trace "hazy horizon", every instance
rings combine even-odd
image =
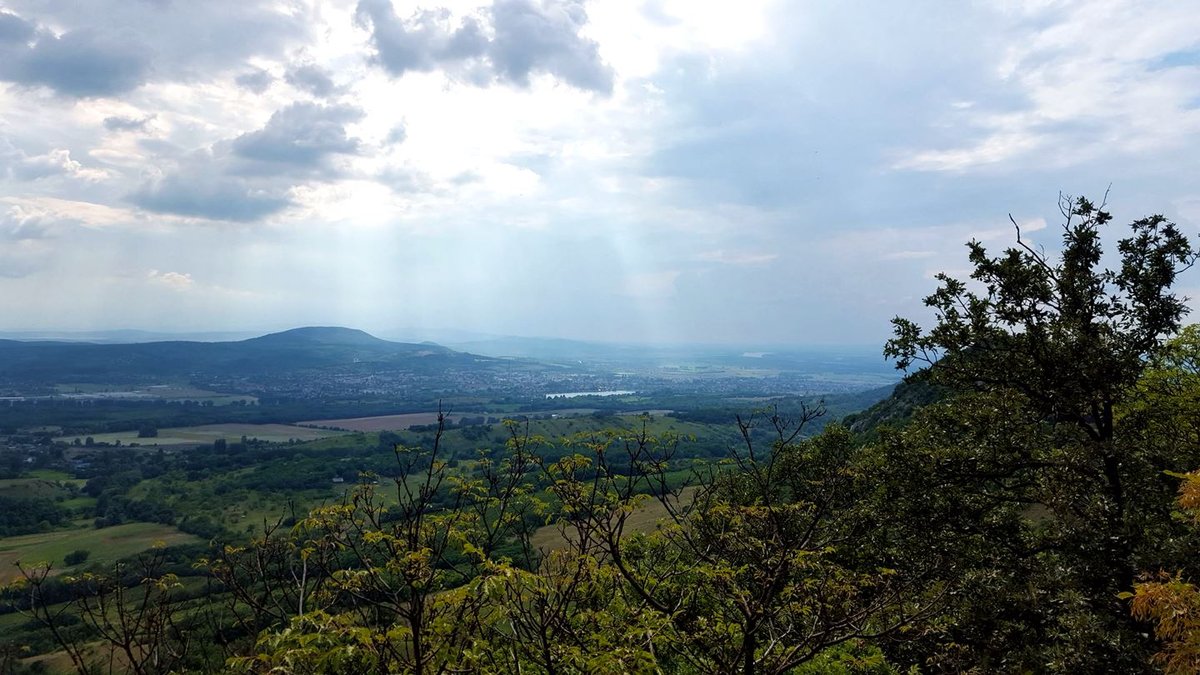
[[[623,344],[882,345],[894,314],[921,318],[934,273],[967,270],[965,242],[976,237],[994,251],[1012,243],[1011,213],[1032,243],[1056,250],[1059,192],[1100,198],[1111,183],[1109,251],[1130,220],[1162,212],[1194,237],[1200,223],[1200,13],[1187,3],[1113,0],[1082,5],[1042,2],[812,4],[769,0],[729,3],[671,0],[451,0],[417,5],[380,0],[188,3],[120,0],[4,0],[0,13],[0,331],[268,332],[308,325],[348,326],[387,336],[463,334],[534,336]],[[1182,294],[1200,297],[1194,270],[1179,280]]]
[[[374,337],[394,342],[434,342],[450,346],[461,346],[473,343],[501,343],[509,341],[531,343],[562,343],[618,349],[622,348],[693,349],[731,350],[763,348],[781,352],[793,350],[844,350],[857,353],[879,352],[882,360],[882,342],[790,343],[680,341],[651,343],[631,341],[578,339],[532,335],[516,335],[481,333],[465,331],[430,329],[420,333],[408,333],[384,330],[377,332],[352,326],[289,326],[252,330],[206,331],[170,331],[127,328],[80,330],[0,330],[0,339],[24,341],[47,340],[78,341],[82,342],[95,341],[114,344],[176,340],[206,342],[237,341],[300,329],[317,328],[340,328],[363,331]]]

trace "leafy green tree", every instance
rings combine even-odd
[[[538,506],[530,497],[527,477],[534,465],[527,449],[533,440],[514,431],[502,460],[481,456],[470,476],[453,471],[442,457],[441,443],[447,420],[441,413],[429,446],[396,446],[391,499],[383,499],[370,480],[363,483],[341,503],[316,509],[286,536],[266,540],[248,548],[231,550],[212,568],[253,616],[242,621],[248,626],[265,626],[252,654],[231,660],[234,669],[245,672],[275,672],[279,669],[316,673],[369,672],[443,673],[468,659],[493,611],[480,588],[490,574],[502,572],[508,565],[498,551],[516,540],[527,540],[535,525],[527,516]],[[516,551],[532,552],[528,544],[517,543]]]
[[[1192,581],[1198,572],[1193,562],[1200,543],[1195,526],[1200,524],[1200,473],[1174,474],[1165,480],[1182,479],[1177,499],[1178,513],[1171,514],[1192,524],[1191,537],[1159,535],[1159,541],[1180,543],[1173,558],[1163,555],[1157,574],[1144,576],[1135,586],[1135,592],[1122,594],[1131,599],[1133,617],[1153,623],[1162,648],[1154,659],[1169,673],[1193,673],[1200,669],[1200,592]],[[1142,430],[1138,440],[1149,450],[1163,454],[1182,454],[1200,446],[1200,326],[1193,325],[1185,328],[1150,365],[1139,384],[1139,399],[1123,416]]]
[[[724,469],[702,471],[690,497],[667,476],[676,459],[678,438],[627,431],[585,436],[576,443],[586,453],[566,458],[551,469],[555,491],[572,526],[569,536],[584,551],[590,546],[619,573],[631,599],[645,606],[638,614],[659,621],[656,662],[672,670],[721,673],[786,673],[845,642],[883,639],[919,625],[941,601],[942,586],[931,582],[932,570],[942,563],[934,555],[904,567],[891,566],[887,551],[894,542],[880,534],[867,487],[872,481],[857,465],[857,451],[845,429],[833,428],[812,440],[798,441],[806,425],[823,414],[823,409],[803,407],[794,420],[776,413],[738,421],[744,446],[732,452]],[[669,516],[653,535],[630,535],[632,517],[647,492],[655,497]],[[761,448],[757,426],[764,423],[771,439]]]
[[[1163,505],[1169,502],[1160,471],[1188,466],[1184,454],[1147,452],[1136,423],[1121,412],[1135,405],[1145,369],[1163,352],[1164,340],[1179,330],[1186,304],[1171,290],[1179,274],[1194,264],[1197,254],[1175,225],[1157,214],[1131,223],[1131,235],[1118,241],[1119,264],[1114,270],[1102,267],[1101,229],[1112,219],[1104,209],[1083,198],[1060,200],[1064,220],[1060,252],[1055,258],[1025,242],[1018,226],[1016,246],[993,258],[978,241],[970,242],[971,282],[939,274],[940,287],[925,300],[937,319],[928,331],[908,319],[894,319],[895,335],[884,350],[903,369],[922,368],[920,376],[950,392],[950,401],[929,406],[910,428],[881,444],[901,518],[944,518],[943,531],[930,538],[961,556],[963,591],[955,620],[946,626],[938,651],[957,668],[1026,668],[1067,671],[1143,668],[1146,645],[1116,594],[1131,589],[1138,569],[1159,551],[1155,535],[1164,524]]]

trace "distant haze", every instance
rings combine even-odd
[[[1012,242],[1011,213],[1034,244],[1056,249],[1058,191],[1100,197],[1108,186],[1116,226],[1161,211],[1194,234],[1200,226],[1200,14],[1192,3],[1175,1],[902,3],[696,2],[689,0],[453,0],[430,4],[386,0],[175,2],[9,0],[0,5],[0,332],[142,330],[98,338],[140,340],[175,332],[225,339],[308,325],[350,325],[383,337],[466,343],[512,335],[643,344],[803,345],[883,342],[892,315],[925,316],[919,300],[934,288],[933,274],[966,269],[964,242],[976,237],[995,250]],[[1193,271],[1181,283],[1182,293],[1200,298],[1200,277]]]

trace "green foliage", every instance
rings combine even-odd
[[[46,531],[63,523],[69,514],[54,501],[45,497],[21,497],[0,495],[0,537],[19,535]]]
[[[808,410],[795,422],[773,415],[740,424],[745,446],[731,453],[727,467],[709,466],[691,487],[676,483],[680,438],[627,428],[580,434],[555,446],[530,432],[530,424],[507,423],[509,438],[504,450],[484,450],[456,470],[441,458],[443,426],[425,446],[395,446],[393,479],[362,482],[341,501],[314,509],[289,528],[281,520],[248,544],[222,546],[197,564],[216,584],[204,601],[193,606],[170,574],[150,567],[127,587],[114,576],[90,575],[71,581],[67,612],[52,606],[63,599],[47,570],[26,574],[30,610],[79,664],[90,658],[80,644],[98,638],[150,673],[181,666],[210,670],[214,646],[229,657],[225,666],[236,672],[543,672],[782,672],[847,673],[893,672],[869,640],[921,626],[941,599],[928,567],[879,566],[880,559],[899,539],[878,534],[868,476],[859,464],[860,450],[840,426],[810,440],[799,440],[802,427],[820,412]],[[662,503],[666,517],[654,531],[636,531],[632,517],[649,498]],[[549,520],[563,532],[563,548],[543,551],[531,546],[532,533]],[[755,426],[767,421],[775,440],[759,450]],[[160,668],[148,662],[144,642],[169,657]]]
[[[883,484],[898,519],[940,524],[928,543],[956,558],[954,603],[939,631],[920,647],[946,669],[1134,672],[1147,668],[1147,642],[1116,595],[1132,589],[1135,573],[1146,561],[1172,559],[1181,533],[1168,514],[1170,498],[1162,471],[1181,471],[1200,460],[1194,446],[1147,439],[1155,423],[1143,397],[1155,377],[1146,368],[1168,355],[1162,341],[1178,330],[1186,306],[1170,289],[1180,271],[1192,265],[1197,255],[1175,225],[1156,215],[1131,224],[1132,235],[1119,242],[1120,266],[1103,270],[1100,232],[1111,216],[1085,199],[1063,199],[1062,251],[1054,260],[1017,237],[1017,246],[992,259],[979,242],[970,242],[971,284],[939,274],[940,288],[925,300],[938,319],[928,332],[900,317],[885,351],[902,368],[925,364],[924,377],[949,391],[947,400],[924,408],[904,430],[883,435],[879,447]]]
[[[865,440],[875,440],[879,429],[884,426],[898,426],[907,422],[918,409],[936,402],[946,395],[944,390],[929,383],[925,377],[911,376],[891,390],[891,395],[862,410],[848,415],[841,420],[842,424]]]
[[[1170,574],[1161,571],[1155,576],[1146,575],[1136,586],[1133,593],[1123,593],[1122,597],[1131,599],[1131,613],[1135,618],[1153,623],[1155,635],[1162,643],[1162,650],[1155,656],[1155,660],[1164,666],[1165,672],[1173,674],[1193,673],[1200,669],[1200,591],[1195,584],[1184,580],[1181,573]],[[1183,482],[1180,488],[1179,504],[1193,524],[1200,522],[1200,474],[1176,474]]]

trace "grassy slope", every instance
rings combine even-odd
[[[90,551],[91,555],[85,564],[112,562],[150,548],[159,543],[173,545],[198,542],[198,538],[181,532],[173,527],[150,523],[132,523],[99,529],[82,527],[0,539],[0,583],[11,581],[19,575],[14,563],[20,561],[26,565],[42,562],[50,562],[57,568],[63,568],[63,557],[70,552],[81,549]]]

